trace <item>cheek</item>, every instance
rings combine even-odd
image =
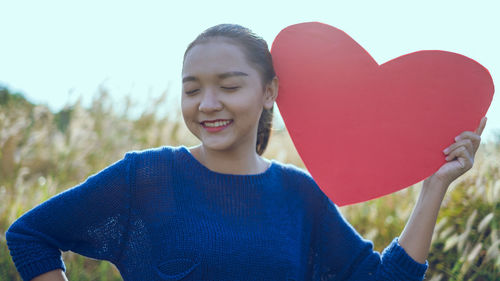
[[[252,123],[258,123],[263,107],[262,100],[258,95],[262,94],[259,92],[254,92],[250,97],[245,100],[244,105],[246,105],[240,109],[243,111],[247,111],[243,114],[245,114],[246,118],[252,120]]]
[[[195,121],[196,123],[196,109],[195,105],[191,102],[187,101],[182,101],[181,106],[181,111],[184,122],[188,128],[192,127],[192,125]]]
[[[257,124],[259,120],[263,109],[262,105],[257,102],[259,101],[253,100],[249,100],[247,104],[237,109],[238,111],[245,121],[245,127],[252,127]]]
[[[181,112],[184,119],[186,121],[187,118],[189,118],[189,114],[185,105],[183,104],[185,103],[182,103],[181,108]]]
[[[239,95],[236,97],[237,101],[233,102],[233,105],[238,105],[242,110],[253,111],[259,110],[263,105],[263,93],[254,89],[250,89]]]
[[[184,98],[184,96],[181,100],[181,106],[182,114],[187,116],[188,115],[192,115],[193,113],[196,109],[194,100],[188,99],[190,98]]]
[[[248,110],[250,111],[249,114],[252,114],[253,117],[258,119],[260,116],[263,109],[263,104],[262,99],[259,95],[263,94],[259,92],[252,97],[252,98],[247,101]]]
[[[196,112],[193,108],[193,104],[189,102],[184,102],[184,100],[181,104],[181,111],[184,123],[187,128],[195,137],[199,138],[199,128],[197,127],[196,116]]]

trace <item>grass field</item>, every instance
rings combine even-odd
[[[119,114],[113,111],[113,103],[105,92],[96,97],[90,109],[83,109],[79,103],[53,114],[44,106],[31,104],[20,95],[11,93],[6,89],[0,87],[0,280],[21,280],[13,264],[6,246],[4,234],[11,223],[25,212],[56,194],[82,181],[89,175],[98,171],[122,157],[126,151],[166,145],[192,145],[198,143],[187,130],[182,122],[158,117],[154,114],[163,104],[162,98],[156,101],[136,119],[131,120],[126,113]],[[456,181],[445,199],[435,231],[429,262],[429,268],[426,280],[500,280],[500,141],[483,144],[480,148],[473,169]],[[361,234],[374,242],[376,249],[380,251],[396,236],[401,232],[413,206],[420,188],[419,184],[407,189],[369,202],[340,208],[342,212]],[[96,280],[122,280],[112,264],[87,258],[70,252],[63,252],[63,258],[67,267],[67,276],[71,281]],[[285,130],[275,130],[265,157],[304,167]]]

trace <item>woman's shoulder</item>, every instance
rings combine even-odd
[[[174,158],[183,151],[184,147],[182,146],[162,146],[158,147],[155,147],[138,150],[132,150],[127,152],[125,157],[134,158],[135,162],[148,161],[146,162],[152,161],[165,160]]]
[[[161,174],[170,171],[181,161],[184,156],[186,148],[182,146],[163,146],[159,147],[155,147],[139,150],[131,150],[126,153],[124,159],[128,163],[130,171],[136,175],[136,177],[143,176],[153,176],[156,174],[160,175]]]
[[[129,164],[129,170],[136,186],[144,186],[150,184],[159,184],[170,176],[176,175],[175,171],[176,165],[182,157],[184,147],[180,146],[176,147],[172,146],[162,146],[160,147],[156,147],[139,150],[132,150],[126,153],[125,159]]]
[[[277,167],[278,166],[282,173],[280,173],[285,180],[289,186],[294,186],[298,189],[308,193],[313,193],[322,197],[324,194],[308,170],[290,163],[283,163],[273,160]]]
[[[288,163],[283,163],[276,160],[272,160],[272,162],[278,166],[281,171],[283,175],[294,180],[302,180],[315,182],[311,175],[305,168],[299,167],[294,164]]]

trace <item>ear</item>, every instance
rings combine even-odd
[[[277,97],[278,96],[279,82],[278,78],[275,76],[272,80],[272,81],[267,84],[265,89],[264,96],[264,108],[266,109],[270,109],[272,108]]]

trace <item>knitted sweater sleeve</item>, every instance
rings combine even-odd
[[[314,280],[357,280],[404,281],[423,280],[428,264],[421,264],[413,260],[398,243],[398,238],[395,238],[387,248],[381,254],[373,250],[373,244],[369,241],[362,238],[347,221],[343,218],[335,204],[325,195],[323,198],[323,209],[319,221],[316,243],[315,247],[316,251],[314,256],[315,262],[315,276]]]
[[[129,174],[131,154],[127,154],[124,159],[118,161],[96,174],[90,177],[84,182],[56,195],[25,213],[10,226],[6,233],[7,245],[15,265],[23,280],[30,280],[39,275],[58,268],[66,271],[65,265],[61,256],[61,251],[72,251],[88,257],[114,262],[120,258],[121,250],[127,226],[130,206]]]

